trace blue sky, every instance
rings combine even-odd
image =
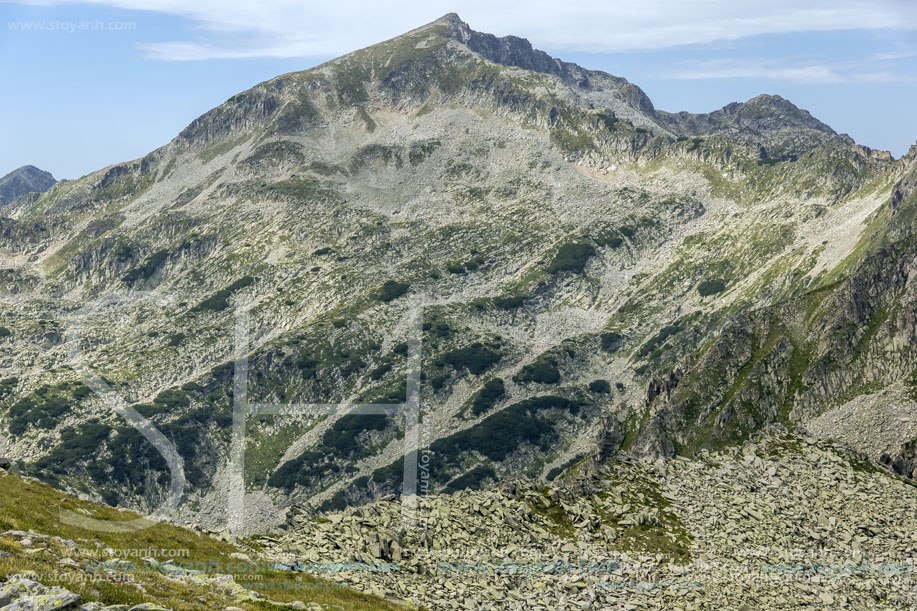
[[[901,155],[917,140],[917,1],[791,0],[650,0],[598,3],[593,0],[533,0],[523,3],[413,1],[396,3],[275,0],[236,3],[229,0],[34,0],[15,2],[0,0],[0,66],[4,86],[0,101],[0,175],[28,162],[50,171],[58,178],[75,178],[104,166],[139,157],[171,140],[189,121],[248,87],[282,73],[307,68],[354,49],[381,41],[455,10],[477,31],[524,36],[551,55],[628,78],[646,91],[659,109],[705,112],[764,93],[780,94],[862,144]]]

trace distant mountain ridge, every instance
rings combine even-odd
[[[0,178],[0,205],[8,204],[23,195],[31,193],[44,193],[58,181],[49,173],[31,165],[25,165]]]
[[[705,136],[715,134],[722,134],[738,141],[762,145],[764,156],[794,160],[817,145],[825,143],[834,143],[840,146],[854,145],[853,139],[846,135],[839,135],[828,126],[780,96],[763,94],[755,97],[744,103],[733,102],[718,110],[706,114],[676,113],[657,112],[661,121],[679,135]]]

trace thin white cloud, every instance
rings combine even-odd
[[[889,67],[889,62],[902,58],[898,57],[890,58],[874,56],[864,60],[828,63],[804,62],[794,58],[719,58],[715,59],[683,62],[664,74],[663,78],[687,80],[728,79],[750,79],[812,84],[861,83],[870,82],[909,82],[917,79],[917,75],[901,70],[894,70]]]
[[[25,3],[50,5],[81,3],[163,13],[187,18],[194,26],[188,39],[159,41],[143,46],[148,58],[167,60],[195,60],[221,58],[334,56],[389,38],[454,10],[476,30],[526,36],[538,47],[567,52],[615,52],[640,51],[739,39],[755,35],[793,32],[859,29],[917,29],[917,3],[907,0],[806,0],[638,0],[623,2],[597,2],[593,0],[536,0],[498,4],[488,0],[453,1],[433,0],[411,0],[397,3],[372,1],[338,2],[291,0],[230,1],[218,0],[16,0]]]
[[[773,65],[763,65],[755,62],[737,61],[729,65],[700,65],[666,74],[666,78],[689,80],[722,79],[752,79],[824,84],[842,82],[846,79],[829,66],[815,65],[792,67]]]
[[[869,82],[876,83],[888,83],[917,82],[917,74],[913,73],[894,72],[887,70],[873,70],[875,71],[853,72],[846,77],[846,82],[861,83],[865,83]]]
[[[878,53],[874,54],[871,58],[880,61],[891,61],[904,59],[908,59],[913,57],[917,57],[917,50],[901,50],[892,52]]]

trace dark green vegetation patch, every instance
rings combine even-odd
[[[358,435],[365,431],[380,431],[386,428],[388,421],[387,416],[379,414],[349,414],[337,420],[323,435],[322,443],[329,448],[333,448],[341,455],[351,455],[358,447]]]
[[[503,461],[524,444],[533,444],[546,451],[554,438],[557,411],[576,416],[582,406],[580,402],[557,396],[541,396],[515,403],[487,417],[476,425],[445,438],[441,438],[430,445],[429,475],[436,482],[447,486],[454,491],[463,480],[455,478],[454,472],[475,452],[492,461]],[[403,458],[374,472],[372,478],[375,482],[391,484],[397,489],[402,482],[404,467]],[[464,483],[476,484],[489,475],[489,471],[483,470],[488,465],[477,465],[467,473],[470,477]]]
[[[0,380],[0,400],[4,399],[12,393],[18,385],[19,381],[18,377],[11,377]]]
[[[229,305],[229,298],[236,292],[253,284],[255,279],[251,276],[244,276],[223,289],[215,293],[195,307],[193,311],[197,312],[206,310],[213,311],[220,311],[226,309]]]
[[[596,117],[608,131],[616,131],[619,121],[619,119],[615,116],[604,113],[598,113]]]
[[[474,490],[481,489],[485,480],[489,479],[497,481],[497,476],[493,468],[488,465],[479,465],[468,472],[447,483],[442,492],[448,494],[462,490],[470,489]]]
[[[564,271],[569,271],[582,274],[589,259],[596,254],[595,248],[591,244],[577,243],[568,243],[561,246],[548,266],[547,271],[553,273]]]
[[[61,442],[45,456],[26,468],[31,474],[53,484],[59,484],[61,476],[76,476],[92,482],[102,490],[106,502],[115,505],[119,499],[118,490],[127,490],[132,495],[154,495],[162,492],[169,482],[169,470],[159,451],[148,442],[141,432],[129,425],[112,426],[99,421],[92,420],[74,428],[68,427],[61,430]],[[198,385],[185,384],[182,389],[169,389],[157,395],[153,403],[136,405],[137,411],[144,415],[167,414],[177,416],[170,420],[157,422],[156,427],[175,448],[183,460],[186,479],[192,486],[203,487],[208,485],[215,467],[216,444],[218,439],[226,439],[232,420],[225,395],[215,396],[213,392],[198,399],[209,403],[199,409],[181,412],[191,407],[191,394],[206,390]],[[67,410],[92,392],[89,388],[78,382],[69,382],[53,388],[43,387],[26,399],[32,402],[28,418],[51,418],[49,425],[55,426]]]
[[[129,271],[122,279],[125,284],[133,284],[138,281],[146,281],[153,277],[156,272],[163,266],[168,258],[169,254],[168,250],[158,250],[151,255],[143,264]]]
[[[684,323],[681,321],[677,321],[673,324],[664,326],[659,332],[648,340],[638,351],[638,356],[645,357],[664,344],[666,340],[680,332],[684,329]]]
[[[442,362],[447,364],[458,370],[466,369],[471,373],[475,375],[479,375],[498,362],[501,357],[499,353],[480,342],[476,342],[465,347],[453,350],[443,355]]]
[[[486,261],[483,255],[479,254],[467,261],[461,264],[451,264],[447,266],[447,271],[452,274],[462,274],[471,271],[477,270]]]
[[[306,202],[337,201],[341,196],[333,190],[326,187],[319,181],[314,179],[292,178],[268,186],[263,190],[263,194],[268,195],[278,195],[295,201]]]
[[[9,432],[13,435],[22,435],[32,426],[43,429],[53,429],[58,423],[61,418],[71,411],[72,407],[91,394],[91,390],[81,382],[65,382],[55,386],[43,385],[30,395],[22,398],[15,402],[9,409]]]
[[[294,459],[281,464],[268,479],[269,486],[291,490],[298,486],[310,486],[326,476],[339,476],[343,471],[348,469],[347,460],[359,459],[370,455],[374,449],[361,443],[361,438],[367,431],[385,431],[391,422],[388,416],[379,414],[348,414],[339,419],[323,435],[321,442]],[[361,397],[359,401],[364,403],[391,404],[406,402],[406,384],[404,380],[386,392]],[[339,506],[344,501],[342,497],[326,507]]]
[[[411,144],[408,154],[409,162],[415,166],[421,163],[434,152],[442,144],[437,140],[429,140],[421,142],[415,142]]]
[[[601,347],[605,352],[612,353],[616,352],[620,347],[624,338],[621,334],[614,332],[608,332],[602,334],[600,337]]]
[[[503,380],[498,378],[489,381],[472,397],[471,404],[471,409],[474,416],[478,416],[492,409],[496,403],[505,396],[505,385]]]
[[[441,390],[453,373],[460,378],[466,371],[474,375],[481,375],[501,360],[502,338],[498,337],[485,342],[479,341],[465,346],[447,351],[433,361],[433,370],[424,376],[435,391]],[[448,332],[443,337],[447,339],[452,335],[452,329],[447,327]],[[434,339],[438,335],[434,331]],[[439,326],[433,326],[434,330]]]
[[[372,169],[382,166],[394,166],[399,169],[403,164],[399,147],[376,144],[371,144],[363,147],[356,151],[351,159],[350,168],[351,172],[355,173],[364,168],[368,167]]]
[[[384,302],[390,302],[406,294],[410,288],[410,284],[399,282],[392,280],[387,280],[378,291],[377,298],[378,300]]]
[[[540,355],[534,362],[523,367],[512,379],[518,383],[525,383],[529,382],[547,384],[554,384],[560,381],[561,377],[556,357],[549,355]]]
[[[386,374],[392,370],[392,365],[389,363],[384,363],[373,369],[370,373],[370,378],[375,381],[382,379]]]
[[[704,297],[722,292],[726,287],[725,283],[721,280],[717,280],[705,280],[700,283],[697,288],[699,294]]]
[[[82,424],[76,429],[69,427],[61,431],[61,442],[51,450],[48,454],[37,461],[34,467],[42,472],[42,478],[54,481],[57,477],[68,474],[79,465],[92,459],[108,439],[113,429],[105,424],[94,420]],[[160,467],[165,467],[164,461]]]
[[[180,410],[189,407],[191,403],[191,399],[188,393],[184,390],[172,389],[167,389],[157,395],[152,404],[138,404],[133,407],[142,415],[148,418],[159,414],[172,412],[176,413]]]
[[[620,247],[624,242],[623,238],[615,231],[608,231],[600,234],[594,238],[595,241],[598,246],[607,247],[613,249]]]
[[[517,308],[523,305],[524,301],[524,296],[508,296],[506,297],[496,297],[493,301],[495,307],[504,310],[508,310]]]

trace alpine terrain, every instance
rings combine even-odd
[[[659,111],[640,88],[624,79],[552,58],[521,39],[479,33],[453,13],[396,38],[255,86],[191,122],[173,141],[142,158],[59,183],[29,166],[0,181],[0,453],[30,486],[33,478],[81,498],[242,541],[249,553],[294,567],[323,562],[395,563],[399,572],[336,572],[320,575],[381,598],[439,609],[707,609],[796,608],[905,609],[917,604],[912,563],[917,545],[917,146],[901,159],[856,143],[779,96],[763,95],[705,114]]]

